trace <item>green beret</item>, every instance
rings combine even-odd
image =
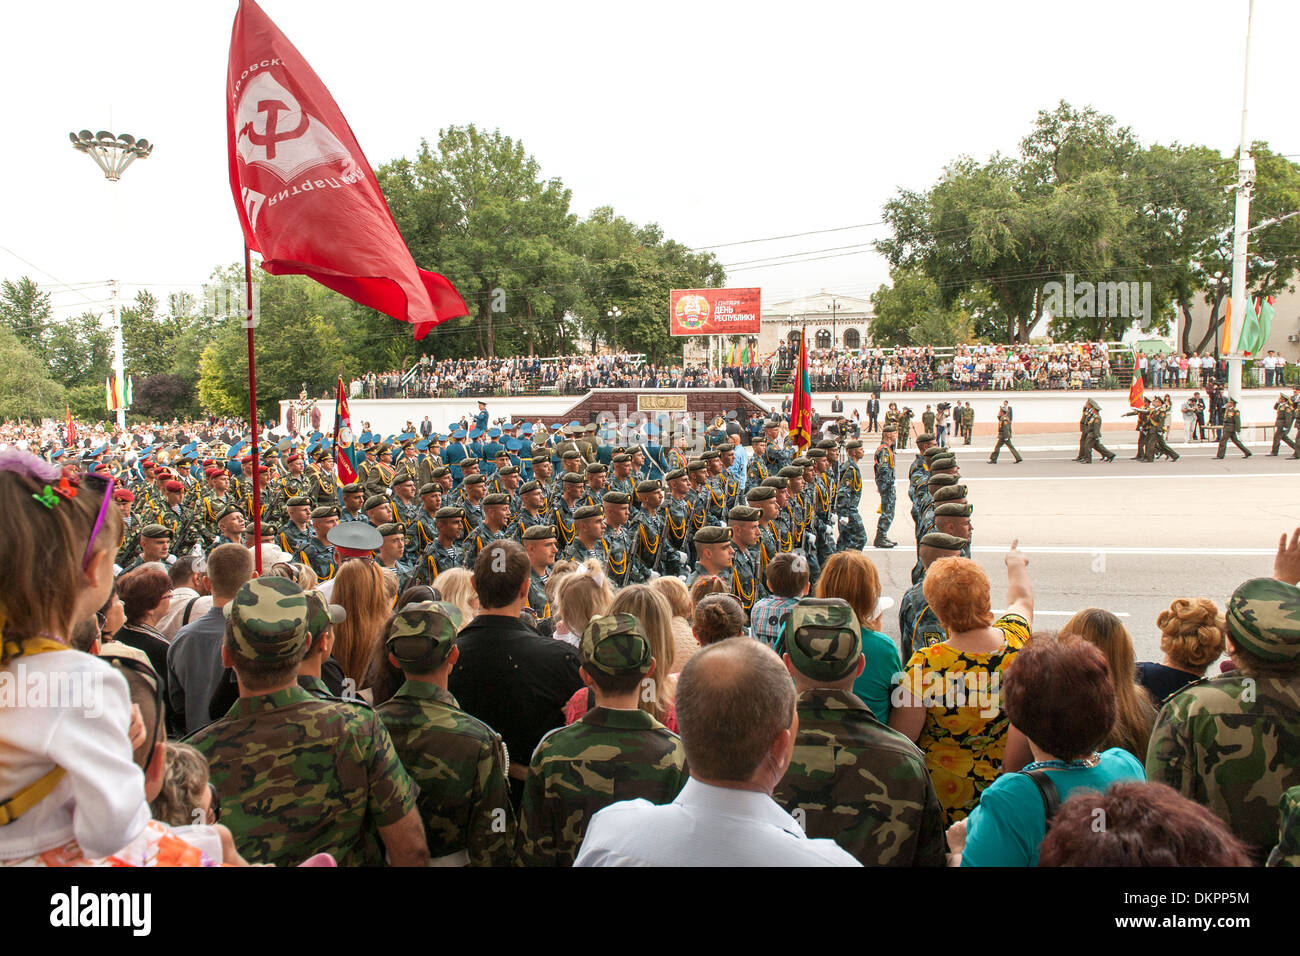
[[[802,674],[818,681],[838,681],[851,675],[862,653],[861,626],[852,608],[842,598],[803,598],[789,610],[783,625],[785,651],[789,654],[792,665]]]
[[[362,510],[367,512],[371,510],[388,504],[388,498],[380,493],[369,497],[364,501]]]
[[[597,462],[586,465],[586,474],[590,475],[604,473],[608,471],[607,466],[602,463]]]
[[[763,486],[771,487],[775,490],[784,490],[788,488],[788,477],[779,474],[775,476],[770,476],[762,482]]]
[[[238,513],[242,515],[243,513],[239,507],[233,504],[228,504],[217,513],[216,520],[218,523],[232,514]]]
[[[561,458],[566,461],[574,459],[578,459],[582,457],[581,452],[575,449],[569,449],[562,453]]]
[[[483,507],[494,506],[509,506],[511,502],[510,495],[503,493],[490,493],[484,497],[481,503]]]
[[[643,494],[647,494],[662,490],[662,485],[659,479],[647,479],[639,482],[636,486],[635,490],[638,495]]]
[[[791,465],[780,468],[777,476],[785,479],[798,478],[803,478],[803,472],[801,467]]]
[[[286,503],[286,507],[295,507],[310,506],[312,503],[312,499],[304,495],[296,495],[288,499]]]
[[[574,515],[574,520],[577,521],[600,517],[603,517],[603,508],[599,505],[586,505],[575,510]]]
[[[449,476],[451,473],[450,468],[446,466],[439,466],[432,469],[430,473],[431,478],[438,479]]]
[[[933,488],[937,488],[946,487],[958,484],[960,480],[958,476],[949,474],[931,474],[926,480],[928,485]]]
[[[968,539],[935,531],[928,533],[921,538],[920,545],[956,552],[960,551],[969,544]]]
[[[759,509],[743,505],[738,505],[731,508],[728,514],[729,521],[759,521],[762,517],[762,513]]]
[[[941,503],[936,505],[934,512],[935,516],[958,517],[970,517],[973,512],[973,505],[967,503],[963,504],[958,502],[953,501]]]
[[[342,491],[345,494],[364,493],[364,489],[362,484],[358,482],[354,482],[343,486]]]
[[[763,427],[766,429],[773,428],[780,428],[782,423],[779,420],[770,419],[765,422]]]
[[[243,584],[232,601],[225,608],[234,642],[241,657],[255,662],[288,664],[300,660],[310,638],[308,626],[308,604],[303,590],[297,583],[278,576],[266,576],[253,579]]]
[[[891,424],[886,426],[882,429],[882,437],[886,434],[893,433],[897,433],[898,430],[896,426]]]
[[[936,504],[951,501],[965,500],[967,493],[967,489],[965,485],[958,484],[939,488],[933,493],[932,497]]]
[[[498,469],[498,474],[501,476],[511,476],[519,473],[519,467],[512,465],[508,465]]]
[[[426,601],[409,604],[396,612],[388,629],[386,646],[404,669],[418,674],[431,672],[445,661],[455,643],[462,620],[461,612],[453,603]]]
[[[816,443],[815,448],[828,451],[835,450],[838,444],[835,438],[824,438]]]
[[[707,525],[694,534],[693,541],[697,544],[704,544],[708,545],[729,542],[732,538],[732,528]]]
[[[551,458],[550,453],[540,453],[533,456],[531,460],[534,465],[538,464],[549,463]]]
[[[716,449],[708,449],[701,453],[700,458],[701,461],[707,461],[719,458],[720,454]]]
[[[957,467],[955,455],[937,456],[930,460],[930,466],[932,471],[940,471]]]
[[[521,496],[535,491],[543,490],[540,482],[536,480],[530,480],[519,487],[519,493]]]
[[[791,467],[805,468],[812,465],[812,459],[805,455],[791,459]]]
[[[340,513],[338,505],[327,504],[318,506],[311,511],[310,516],[313,519],[322,519],[332,517],[338,517]]]
[[[918,444],[937,441],[936,435],[927,432],[917,436],[916,440]]]
[[[855,449],[862,448],[863,444],[861,440],[855,439],[847,441],[845,447],[850,450]]]
[[[603,495],[602,502],[604,504],[623,505],[630,504],[631,498],[627,493],[619,491],[608,491]]]
[[[459,466],[463,471],[468,468],[477,468],[480,463],[480,459],[473,457],[468,457],[458,462]]]
[[[407,483],[414,483],[415,477],[406,472],[397,477],[392,483],[393,487]]]
[[[454,519],[460,519],[464,517],[464,513],[463,509],[457,506],[447,506],[439,508],[435,515],[435,520]]]
[[[701,459],[697,459],[689,462],[686,469],[688,473],[707,469],[707,462]]]
[[[776,495],[776,489],[765,484],[762,484],[749,489],[746,495],[746,500],[750,502],[769,500],[774,499]]]
[[[935,446],[925,450],[923,453],[927,459],[932,459],[949,453],[949,449],[939,446]]]
[[[406,526],[400,522],[388,522],[377,526],[377,531],[383,537],[387,537],[391,535],[405,534],[406,530]]]
[[[463,484],[467,486],[483,484],[486,480],[485,476],[481,474],[475,473],[465,477],[463,483]]]
[[[150,523],[143,527],[141,533],[142,537],[153,539],[170,539],[173,535],[170,529],[162,525],[154,523]]]
[[[567,472],[561,477],[561,481],[565,483],[570,483],[581,484],[585,483],[585,477],[579,474],[572,472]]]
[[[631,456],[625,453],[620,454],[616,454],[612,456],[612,463],[616,464],[631,463]]]
[[[685,469],[681,468],[677,468],[670,471],[665,474],[665,481],[672,481],[687,477],[687,473]]]
[[[827,457],[827,452],[824,448],[816,447],[808,450],[806,457],[810,460],[822,459]]]
[[[443,489],[442,489],[441,485],[434,482],[428,482],[420,487],[419,492],[421,496],[434,493],[441,493]]]
[[[307,603],[307,622],[309,632],[312,638],[317,638],[328,626],[346,621],[346,611],[343,606],[329,603],[324,594],[314,588],[305,592]]]
[[[580,658],[584,667],[611,676],[618,676],[647,673],[653,661],[650,643],[636,617],[626,612],[593,618],[584,630],[580,648]]]
[[[556,533],[554,525],[546,524],[537,524],[525,529],[522,536],[523,540],[547,540],[556,538]]]
[[[1238,646],[1264,660],[1272,662],[1292,662],[1300,659],[1300,588],[1271,578],[1254,578],[1238,586],[1229,600],[1225,616],[1228,634]]]

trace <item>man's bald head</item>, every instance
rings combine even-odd
[[[792,726],[796,695],[788,673],[775,651],[758,641],[725,641],[705,647],[691,658],[679,678],[676,701],[677,718],[691,774],[703,780],[741,783],[750,781],[768,756],[778,735]]]

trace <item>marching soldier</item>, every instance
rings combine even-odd
[[[1017,464],[1021,463],[1023,459],[1012,443],[1012,423],[1011,416],[1005,408],[999,408],[998,419],[998,438],[988,463],[996,464],[1001,448],[1005,445],[1012,453]]]
[[[897,437],[897,425],[888,424],[883,427],[881,444],[876,451],[874,461],[874,474],[876,486],[880,497],[880,516],[873,547],[886,549],[896,547],[896,542],[889,539],[887,533],[894,519],[895,501],[894,444]]]
[[[845,445],[847,459],[840,467],[840,474],[836,481],[835,511],[838,516],[839,533],[838,550],[863,550],[866,545],[865,529],[860,515],[860,503],[862,487],[862,476],[858,464],[865,455],[861,440],[851,439]]]
[[[1221,436],[1216,457],[1221,460],[1225,457],[1227,445],[1230,441],[1243,452],[1243,457],[1248,458],[1253,454],[1238,438],[1238,434],[1241,428],[1241,417],[1235,399],[1228,398],[1223,415],[1223,422],[1221,428]]]
[[[1276,413],[1274,435],[1270,456],[1278,456],[1280,451],[1280,445],[1284,442],[1293,448],[1293,453],[1300,454],[1300,446],[1289,438],[1288,434],[1296,414],[1296,407],[1291,398],[1283,392],[1274,407]]]
[[[636,492],[640,507],[631,525],[633,546],[637,558],[647,570],[647,578],[656,575],[677,576],[682,572],[681,563],[678,556],[679,550],[670,540],[668,514],[663,507],[664,495],[662,484],[658,479],[647,479],[638,483]]]
[[[913,584],[901,600],[899,612],[900,640],[904,668],[915,652],[929,646],[943,642],[947,637],[947,633],[926,601],[923,592],[924,572],[919,580]],[[959,556],[969,541],[937,532],[930,532],[921,539],[919,550],[923,568],[927,570],[938,558]]]
[[[495,541],[509,537],[507,530],[509,518],[509,496],[499,493],[494,493],[485,496],[482,500],[483,520],[466,539],[462,555],[462,566],[472,569],[478,556],[485,547]]]
[[[1165,437],[1166,424],[1169,407],[1161,400],[1157,399],[1149,416],[1150,434],[1148,441],[1148,461],[1154,461],[1155,454],[1162,454],[1176,462],[1180,456],[1167,443]]]
[[[778,522],[781,509],[777,499],[777,490],[765,483],[750,489],[747,493],[747,501],[750,506],[757,509],[760,515],[759,522],[758,559],[756,571],[760,586],[761,596],[767,596],[766,569],[772,559],[783,550],[780,539],[780,527]]]
[[[697,561],[686,583],[689,589],[700,577],[717,576],[728,580],[733,565],[734,551],[731,541],[733,533],[731,528],[709,525],[695,533],[694,538]]]
[[[615,588],[630,584],[642,583],[648,579],[650,571],[639,561],[639,547],[634,535],[636,528],[628,523],[630,497],[621,491],[609,491],[604,496],[602,506],[605,528],[602,536],[607,557],[607,565]]]
[[[521,543],[525,540],[525,532],[534,525],[551,524],[545,515],[547,504],[545,490],[539,481],[531,480],[519,487],[518,510],[510,519],[510,536]]]
[[[558,542],[563,553],[574,541],[576,510],[582,506],[580,501],[585,482],[584,477],[574,472],[566,472],[560,477],[561,493],[554,503],[553,516]]]

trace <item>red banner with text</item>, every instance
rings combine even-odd
[[[761,290],[757,288],[672,290],[670,294],[670,334],[674,336],[691,335],[716,335],[759,334],[761,318]]]

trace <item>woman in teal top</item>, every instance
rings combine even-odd
[[[961,853],[962,866],[1034,866],[1049,824],[1046,799],[1027,771],[1042,770],[1049,787],[1055,790],[1058,807],[1076,790],[1087,789],[1103,792],[1116,781],[1144,781],[1143,765],[1129,753],[1116,747],[1099,754],[1094,749],[1108,734],[1116,718],[1114,687],[1106,660],[1097,648],[1079,639],[1038,636],[1020,651],[1006,672],[1002,688],[1003,706],[1011,724],[1027,737],[1035,759],[1022,772],[1001,774],[982,794],[970,816],[949,829],[950,848]]]
[[[832,555],[823,568],[817,584],[816,597],[821,598],[841,598],[851,606],[860,623],[865,667],[853,685],[853,693],[870,708],[873,716],[883,724],[888,724],[891,698],[897,675],[902,670],[899,648],[890,638],[879,630],[882,614],[893,601],[881,597],[880,579],[874,564],[863,551],[841,551]]]

